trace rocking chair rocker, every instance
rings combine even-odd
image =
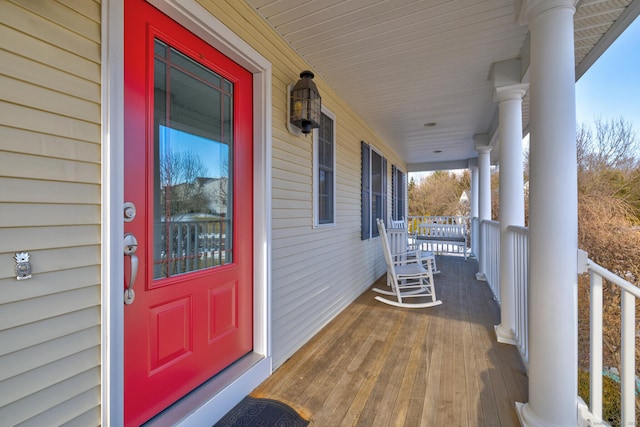
[[[408,308],[425,308],[439,305],[443,303],[436,299],[433,275],[430,262],[425,269],[418,251],[415,257],[409,258],[414,254],[402,253],[392,255],[385,227],[383,221],[378,218],[377,222],[387,266],[387,282],[391,290],[375,288],[372,291],[388,296],[395,297],[395,300],[380,296],[374,298],[379,301],[394,306]],[[411,303],[402,301],[406,298],[430,297],[431,301]]]

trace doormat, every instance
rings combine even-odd
[[[287,405],[281,402],[271,399],[255,398],[247,396],[218,422],[212,427],[237,427],[241,426],[262,427],[303,427],[308,426],[309,421],[303,419],[297,412]]]

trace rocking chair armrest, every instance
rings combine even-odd
[[[402,257],[413,256],[411,257],[418,255],[419,257],[419,251],[409,250],[408,251],[396,253],[391,255],[395,258],[398,257]]]
[[[404,252],[392,255],[394,259],[394,264],[396,265],[417,264],[421,264],[421,260],[419,251],[417,252],[413,251]]]

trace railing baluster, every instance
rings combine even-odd
[[[178,224],[177,248],[176,253],[177,262],[176,263],[176,273],[182,273],[183,271],[182,265],[183,243],[182,238],[183,240],[183,229],[182,224]]]
[[[185,271],[192,271],[192,247],[191,240],[193,225],[192,223],[185,224],[186,232],[186,236],[185,265]]]
[[[225,221],[221,220],[217,226],[217,231],[218,231],[216,240],[215,244],[216,250],[217,264],[223,264],[223,257],[224,249],[226,249],[223,238],[222,239],[223,234],[226,235]]]
[[[631,293],[621,290],[622,294],[621,309],[621,389],[622,422],[621,425],[626,426],[635,425],[636,420],[635,417],[635,297]]]
[[[603,352],[603,315],[602,276],[591,272],[590,277],[590,286],[591,290],[590,303],[591,308],[590,325],[591,334],[590,339],[590,401],[591,411],[598,419],[602,419],[602,394]]]
[[[204,224],[197,223],[195,227],[196,227],[195,243],[196,251],[196,269],[200,269],[203,268],[202,261],[202,257],[203,247],[202,240],[201,236],[203,236],[204,230]]]

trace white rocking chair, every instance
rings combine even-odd
[[[392,229],[407,229],[407,227],[404,218],[402,218],[399,220],[394,220],[390,217],[389,224],[389,228]]]
[[[418,255],[427,269],[428,268],[427,264],[431,265],[432,274],[438,274],[441,272],[437,269],[435,253],[431,251],[422,250],[422,245],[416,242],[415,238],[413,239],[413,243],[409,243],[408,232],[404,219],[398,221],[390,220],[390,226],[387,232],[387,236],[392,256],[393,255],[406,252],[408,258],[414,258]]]
[[[388,296],[395,297],[395,300],[380,296],[376,296],[375,299],[381,302],[398,307],[413,308],[424,308],[436,306],[443,303],[436,299],[433,276],[430,263],[427,263],[427,269],[423,264],[418,251],[414,258],[408,258],[409,254],[406,252],[392,255],[384,223],[381,219],[377,219],[384,254],[387,265],[387,282],[391,289],[389,290],[374,288],[373,291]],[[430,297],[431,301],[411,303],[402,300],[409,298],[419,298]]]

